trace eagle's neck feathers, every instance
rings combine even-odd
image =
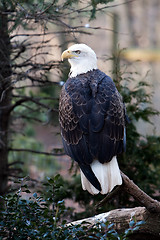
[[[72,60],[74,59],[69,59],[69,61],[71,65],[70,73],[69,76],[71,77],[75,77],[80,74],[86,73],[95,69],[97,69],[97,59],[95,58],[88,58],[84,59],[81,59],[81,61],[76,61],[76,59]]]

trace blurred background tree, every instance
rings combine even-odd
[[[119,158],[120,168],[144,190],[153,197],[159,199],[160,169],[160,137],[159,118],[158,113],[159,107],[156,94],[152,94],[152,90],[158,93],[159,85],[155,85],[158,74],[156,76],[159,56],[158,45],[159,32],[156,24],[152,23],[160,18],[160,3],[156,0],[152,2],[145,0],[145,8],[143,1],[131,1],[127,2],[117,1],[83,1],[33,0],[25,1],[1,0],[0,7],[0,107],[0,194],[6,193],[9,189],[9,185],[14,186],[15,179],[28,175],[36,181],[43,180],[45,176],[52,176],[59,171],[63,176],[59,178],[61,189],[61,199],[65,198],[68,205],[70,200],[78,202],[78,214],[74,214],[74,218],[93,215],[95,204],[104,196],[92,196],[81,190],[80,176],[73,173],[76,168],[72,168],[72,179],[68,173],[71,161],[64,154],[59,133],[58,120],[58,101],[60,89],[67,77],[69,70],[68,63],[61,63],[60,54],[67,47],[69,43],[83,42],[91,46],[98,55],[99,68],[113,77],[119,90],[123,96],[131,122],[127,127],[127,152]],[[133,199],[122,194],[108,205],[102,211],[117,207],[125,207],[138,205]],[[118,43],[122,49],[126,46],[128,50],[118,51]],[[145,54],[149,48],[149,61]],[[149,19],[148,26],[144,19]],[[152,31],[153,24],[155,30],[154,35]],[[137,58],[137,49],[140,54]],[[143,61],[133,62],[139,59]],[[152,72],[147,74],[148,70]]]
[[[84,33],[88,34],[80,27],[72,27],[66,22],[75,20],[75,15],[82,12],[89,7],[87,11],[92,12],[92,17],[94,17],[94,12],[96,8],[96,4],[87,3],[86,7],[79,9],[77,7],[77,1],[48,1],[38,0],[22,1],[2,0],[0,4],[0,57],[1,61],[0,68],[1,85],[0,92],[1,99],[0,104],[1,109],[0,118],[0,131],[1,135],[0,144],[0,161],[1,165],[0,172],[0,194],[6,193],[8,186],[8,181],[16,179],[21,171],[18,165],[22,163],[22,159],[26,161],[27,170],[33,159],[38,162],[37,166],[40,165],[42,169],[48,164],[47,169],[51,163],[52,174],[56,168],[56,163],[46,156],[60,155],[51,151],[39,151],[44,147],[35,139],[34,132],[34,127],[38,124],[43,124],[49,122],[51,117],[57,125],[58,105],[58,98],[60,89],[60,85],[58,81],[61,74],[61,66],[59,56],[61,51],[70,40],[66,40],[69,34]],[[33,157],[26,153],[30,153],[45,155],[45,157]],[[62,42],[60,45],[60,39]]]

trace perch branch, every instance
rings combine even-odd
[[[122,188],[121,186],[116,186],[111,192],[107,194],[107,196],[103,199],[95,206],[95,210],[96,210],[110,200],[116,195],[117,195]]]
[[[143,191],[131,180],[121,171],[121,177],[122,175],[123,182],[122,186],[119,186],[114,189],[111,193],[107,194],[107,196],[101,201],[97,204],[95,208],[97,209],[99,207],[103,205],[108,201],[113,198],[113,197],[119,193],[119,190],[126,192],[129,194],[143,206],[151,213],[160,213],[160,202],[157,201],[152,198]]]
[[[152,198],[143,191],[132,181],[121,171],[121,175],[123,180],[123,184],[122,186],[124,191],[128,193],[132,196],[133,196],[135,200],[136,200],[145,207],[146,207],[147,210],[152,213],[160,213],[160,202],[157,201]]]
[[[97,223],[100,222],[104,222],[112,223],[114,224],[114,228],[120,233],[124,232],[129,226],[130,221],[134,219],[135,222],[142,221],[146,222],[141,226],[139,230],[132,234],[129,239],[140,240],[138,239],[145,240],[160,240],[159,230],[160,228],[160,214],[156,214],[148,212],[145,207],[137,207],[135,208],[131,208],[119,209],[111,210],[111,211],[99,214],[92,217],[83,219],[66,224],[69,225],[76,225],[83,224],[87,226],[88,227],[93,226]]]

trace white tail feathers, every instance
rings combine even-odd
[[[113,188],[117,185],[121,185],[122,183],[122,179],[119,168],[116,156],[114,156],[110,162],[102,164],[97,160],[94,161],[91,165],[92,170],[100,183],[102,188],[101,192],[94,187],[88,180],[85,176],[81,170],[81,178],[82,186],[83,190],[86,190],[93,195],[98,194],[99,192],[102,194],[107,194],[107,193],[112,191]]]

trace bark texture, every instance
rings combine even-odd
[[[89,226],[93,225],[98,222],[104,222],[108,221],[109,223],[113,223],[115,224],[115,228],[119,233],[123,232],[127,229],[129,228],[129,223],[133,218],[137,221],[145,221],[145,224],[142,225],[139,230],[131,235],[129,239],[134,240],[159,240],[160,238],[160,214],[152,213],[151,213],[144,207],[135,207],[137,208],[125,209],[117,209],[88,218],[72,222],[71,224],[75,225],[80,224],[85,221],[89,224]]]
[[[7,188],[8,163],[8,139],[9,125],[10,115],[8,111],[8,108],[11,102],[11,72],[10,53],[11,49],[10,45],[10,41],[8,33],[8,25],[7,10],[5,6],[5,1],[2,1],[2,7],[0,10],[0,194],[4,194],[6,192]]]
[[[123,191],[129,194],[135,198],[143,207],[139,207],[127,209],[126,208],[113,210],[109,212],[104,213],[88,218],[73,222],[70,224],[80,224],[85,221],[85,222],[89,223],[89,226],[94,224],[98,222],[104,222],[108,221],[110,223],[115,223],[115,229],[120,233],[124,231],[129,228],[129,223],[133,218],[136,222],[139,221],[145,221],[145,224],[140,227],[140,229],[129,236],[129,239],[134,240],[160,240],[160,202],[153,199],[144,192],[131,180],[121,171],[123,182],[122,186],[116,188],[103,199],[95,208],[103,205],[112,198],[120,192],[118,191]]]
[[[132,196],[134,197],[134,199],[138,201],[141,205],[146,207],[146,208],[149,212],[154,213],[160,214],[160,202],[152,198],[143,191],[131,180],[122,172],[121,173],[123,181],[123,186],[122,184],[123,191],[127,192],[128,193]]]

